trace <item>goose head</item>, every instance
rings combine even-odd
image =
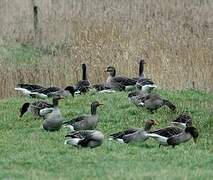
[[[22,107],[20,109],[20,117],[19,115],[20,119],[24,114],[26,112],[27,112],[30,105],[30,103],[26,102],[28,103],[24,103]]]
[[[145,131],[149,131],[153,125],[158,125],[159,123],[155,120],[150,119],[150,120],[145,121],[145,125],[144,129]]]
[[[110,76],[114,77],[116,75],[116,71],[115,67],[111,66],[108,66],[106,70],[104,71],[107,72],[111,75]]]
[[[56,107],[58,106],[59,100],[64,99],[65,98],[61,95],[57,95],[53,97],[53,106]]]
[[[74,87],[72,86],[68,86],[63,90],[65,90],[69,91],[72,96],[74,97],[75,91]]]
[[[145,59],[141,59],[139,63],[139,77],[140,77],[144,78],[144,73],[143,75],[144,68],[144,64],[146,64],[144,60]]]
[[[192,136],[195,143],[197,142],[197,139],[199,135],[198,131],[195,127],[191,126],[190,127],[186,127],[185,132],[190,134]]]
[[[86,68],[86,64],[83,63],[82,66],[82,74],[83,72],[82,76],[82,80],[87,80],[87,75]]]
[[[96,111],[97,107],[98,107],[104,104],[97,102],[99,101],[95,101],[91,103],[91,114],[94,115],[96,114]]]

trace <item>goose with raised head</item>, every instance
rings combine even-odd
[[[49,131],[56,131],[60,130],[61,127],[63,122],[62,116],[60,110],[58,106],[60,98],[61,99],[63,99],[63,97],[59,95],[60,96],[57,96],[53,97],[53,107],[49,108],[45,108],[41,110],[40,111],[40,115],[44,117],[45,117],[44,120],[43,125],[43,129]]]
[[[176,106],[171,102],[168,100],[163,98],[159,95],[155,93],[151,93],[142,98],[141,99],[140,105],[143,107],[144,107],[152,113],[154,113],[154,111],[156,111],[161,107],[166,105],[168,107],[173,111],[177,110],[176,109]]]
[[[106,83],[111,89],[118,90],[124,90],[129,86],[135,86],[135,85],[137,81],[133,79],[123,76],[116,76],[116,71],[115,67],[111,66],[108,66],[106,70],[104,71],[109,73],[109,75],[107,79]]]
[[[86,93],[89,89],[91,86],[91,84],[89,80],[88,81],[87,70],[86,64],[82,64],[82,80],[78,81],[74,87],[74,88],[77,94],[78,93]]]
[[[63,89],[59,87],[54,87],[54,86],[52,87],[44,88],[37,90],[32,91],[29,95],[32,97],[37,98],[43,98],[41,99],[45,98],[52,97],[60,95],[64,97],[66,97],[72,95],[74,97],[75,90],[74,90],[73,86],[68,86],[64,89]]]
[[[180,144],[188,141],[192,138],[194,139],[194,141],[195,143],[198,136],[198,130],[194,127],[191,126],[184,129],[174,126],[170,126],[172,127],[168,127],[153,131],[152,131],[148,133],[147,132],[147,136],[152,138],[159,142],[159,148],[161,145],[166,146],[172,145],[173,147]]]
[[[104,104],[102,104],[97,101],[95,101],[91,103],[91,115],[85,115],[76,117],[70,120],[63,123],[64,127],[66,127],[70,129],[71,131],[78,130],[92,130],[96,128],[98,120],[98,117],[96,113],[97,109],[97,107],[98,107]]]
[[[151,129],[153,125],[157,125],[158,123],[154,120],[148,120],[144,122],[146,123],[145,124],[144,128],[135,128],[127,129],[127,130],[116,133],[110,135],[111,137],[119,142],[124,143],[128,143],[138,141],[142,141],[140,142],[146,141],[149,137],[147,135],[147,131],[148,133]]]
[[[72,132],[64,137],[66,137],[64,144],[67,145],[72,145],[78,147],[85,147],[94,148],[99,146],[103,143],[104,139],[104,135],[101,131],[95,130],[80,130],[82,131],[78,131]]]
[[[42,89],[45,87],[35,84],[25,84],[27,83],[23,84],[20,83],[16,85],[15,90],[18,91],[19,91],[25,95],[30,95],[31,92],[37,90]]]
[[[152,90],[153,89],[157,87],[157,86],[151,79],[147,78],[145,78],[144,71],[144,64],[146,64],[144,60],[143,59],[140,61],[139,72],[139,78],[137,79],[136,88],[143,90],[141,91],[151,92]]]

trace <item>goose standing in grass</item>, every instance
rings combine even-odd
[[[15,88],[16,91],[20,91],[21,92],[25,95],[30,95],[31,92],[34,91],[41,89],[45,88],[44,87],[39,85],[33,84],[20,84],[22,83],[18,84],[17,85]]]
[[[99,146],[103,143],[104,139],[104,135],[101,131],[95,130],[82,130],[80,131],[76,131],[69,134],[65,136],[66,138],[65,142],[63,143],[66,145],[72,145],[78,147],[87,147],[94,148]]]
[[[171,125],[177,126],[183,128],[184,129],[188,126],[192,126],[192,118],[188,115],[184,113],[183,113],[179,115],[176,119],[171,122]]]
[[[89,80],[88,81],[87,73],[87,69],[86,64],[82,64],[82,80],[79,81],[79,83],[78,81],[74,87],[75,87],[76,94],[77,92],[80,93],[86,93],[89,89],[91,86],[91,84]]]
[[[135,85],[137,81],[133,79],[123,76],[116,76],[116,71],[115,67],[111,66],[108,66],[105,72],[108,72],[109,74],[108,78],[107,79],[106,83],[111,89],[118,90],[124,90],[129,86],[135,86]]]
[[[91,103],[91,115],[89,115],[79,116],[68,121],[63,123],[64,127],[68,127],[71,131],[78,130],[91,130],[95,129],[98,121],[98,117],[96,113],[97,109],[100,105],[104,105],[98,102],[99,101],[95,101]]]
[[[159,142],[159,148],[161,145],[166,146],[172,145],[173,147],[180,144],[188,141],[192,138],[194,139],[194,141],[195,143],[198,136],[198,130],[194,127],[191,126],[184,129],[178,127],[172,126],[174,127],[170,126],[172,127],[168,127],[153,131],[152,131],[148,133],[147,132],[147,136],[152,138]]]
[[[155,93],[151,93],[147,95],[143,98],[141,98],[141,102],[138,104],[141,105],[143,107],[144,107],[150,111],[151,113],[155,113],[153,112],[156,111],[161,107],[166,105],[168,107],[173,111],[177,110],[176,109],[176,106],[168,100],[160,97],[161,96]]]
[[[20,117],[19,115],[20,119],[26,112],[30,112],[31,113],[35,116],[39,117],[43,117],[40,114],[40,110],[44,109],[45,108],[52,108],[53,106],[53,104],[51,104],[45,101],[36,101],[32,103],[27,102],[25,103],[24,103],[20,109]]]
[[[72,86],[68,86],[64,89],[63,89],[59,87],[52,87],[44,88],[37,90],[31,91],[30,96],[36,98],[41,98],[41,99],[45,98],[52,97],[60,95],[64,97],[66,97],[72,95],[74,97],[75,90],[74,89]]]
[[[53,99],[53,107],[49,108],[45,108],[41,110],[40,111],[40,115],[44,117],[43,128],[44,129],[48,131],[56,131],[60,129],[62,125],[63,119],[62,121],[62,116],[60,110],[58,106],[60,98],[61,99],[63,99],[63,97],[59,95],[60,96],[55,96]]]
[[[137,79],[136,86],[137,88],[142,90],[143,91],[150,92],[155,88],[158,86],[150,79],[149,78],[145,78],[144,73],[144,67],[145,61],[143,59],[140,61],[139,72],[139,78]]]
[[[147,140],[149,137],[147,135],[147,131],[148,133],[151,129],[153,125],[157,125],[158,123],[154,120],[147,120],[145,123],[145,127],[143,128],[135,128],[127,129],[127,130],[116,133],[110,135],[111,137],[119,142],[124,143],[128,143],[138,141],[142,141],[142,142]]]

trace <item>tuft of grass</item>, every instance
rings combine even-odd
[[[1,117],[0,124],[0,150],[1,154],[0,165],[0,179],[194,179],[212,179],[213,145],[212,131],[213,133],[212,108],[213,94],[200,92],[191,90],[183,91],[169,91],[157,90],[158,93],[174,102],[178,108],[175,114],[171,113],[166,107],[160,108],[157,114],[151,114],[142,108],[138,108],[129,102],[127,98],[127,93],[121,92],[110,94],[96,94],[92,93],[86,95],[67,98],[60,102],[60,106],[64,119],[69,119],[78,115],[90,113],[90,103],[96,99],[105,105],[98,109],[99,121],[97,129],[101,130],[105,135],[105,141],[103,145],[94,149],[80,149],[73,147],[66,147],[63,143],[67,130],[63,129],[57,132],[50,133],[40,129],[42,120],[36,119],[29,114],[25,114],[22,119],[18,119],[19,109],[22,104],[27,101],[31,102],[35,101],[34,99],[18,97],[9,98],[0,100],[0,113]],[[158,144],[153,140],[149,140],[143,143],[141,142],[130,144],[122,144],[112,141],[108,141],[109,134],[130,127],[143,127],[144,121],[150,118],[156,119],[161,123],[157,128],[164,127],[180,113],[186,110],[192,116],[194,125],[198,128],[200,134],[197,145],[191,141],[173,148],[169,147],[158,148]]]

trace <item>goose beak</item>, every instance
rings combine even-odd
[[[99,107],[100,106],[105,104],[99,103]]]
[[[155,120],[154,121],[154,125],[159,125],[159,121]]]

